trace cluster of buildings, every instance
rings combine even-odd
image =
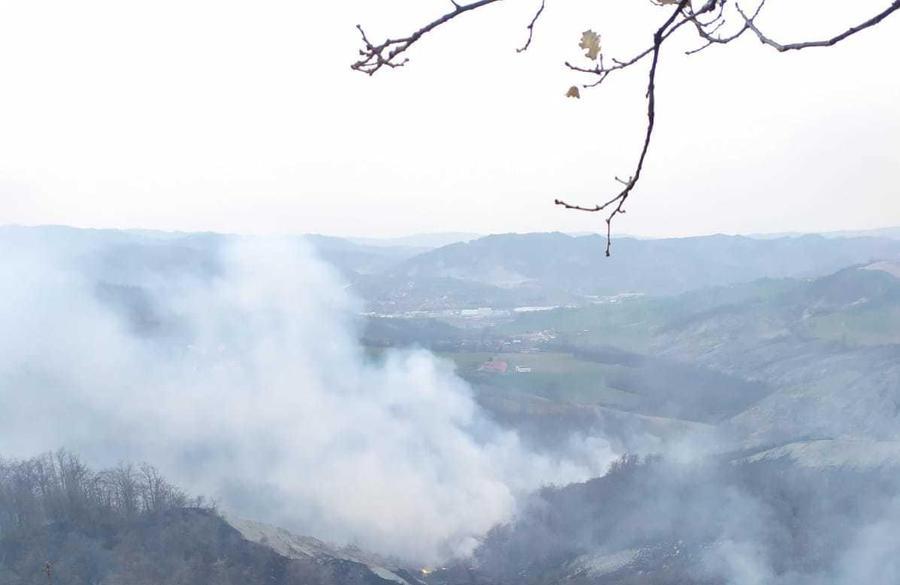
[[[507,374],[510,370],[510,364],[505,360],[491,358],[478,367],[478,371],[481,372],[496,374]],[[512,371],[516,373],[532,373],[532,368],[530,367],[515,365]]]

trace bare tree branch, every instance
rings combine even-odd
[[[533,37],[533,33],[535,25],[543,12],[545,7],[545,0],[542,0],[541,4],[539,8],[535,14],[533,18],[527,27],[528,33],[528,37],[526,43],[521,47],[516,50],[518,54],[528,50],[532,41]]]
[[[720,4],[717,16],[708,22],[702,22],[695,16],[691,18],[698,34],[707,43],[696,49],[686,51],[687,55],[695,54],[715,44],[727,44],[737,39],[749,30],[749,25],[759,14],[765,5],[766,0],[761,0],[752,16],[744,19],[744,25],[736,32],[726,36],[717,36],[714,34],[726,24],[725,17],[725,6],[729,0],[723,0]]]
[[[655,104],[656,74],[662,45],[670,35],[684,24],[691,21],[699,14],[712,11],[716,5],[716,0],[709,0],[697,14],[693,14],[677,22],[678,16],[685,12],[690,0],[681,0],[677,7],[655,34],[652,47],[627,62],[618,62],[607,70],[602,63],[594,70],[587,71],[601,76],[599,83],[613,70],[622,69],[634,64],[648,54],[652,55],[647,92],[647,123],[643,145],[634,172],[626,182],[616,177],[616,179],[625,186],[619,193],[604,203],[589,207],[570,204],[560,199],[555,199],[555,204],[567,209],[590,212],[597,212],[612,208],[605,220],[607,229],[607,241],[605,253],[607,257],[611,255],[611,228],[613,219],[618,215],[625,213],[624,205],[640,178],[649,148],[655,124]]]
[[[454,9],[417,30],[409,36],[398,39],[387,39],[378,45],[371,43],[361,25],[357,25],[364,44],[364,49],[359,49],[360,59],[351,65],[351,69],[363,72],[371,76],[384,66],[394,68],[404,66],[408,61],[407,57],[397,62],[395,59],[407,50],[425,34],[457,17],[462,14],[501,0],[480,0],[467,4],[460,4],[452,0]]]
[[[597,75],[598,79],[591,83],[583,84],[584,89],[598,86],[605,80],[608,75],[615,71],[627,68],[639,62],[648,56],[653,54],[656,49],[675,32],[684,25],[692,21],[692,17],[688,16],[673,25],[670,21],[657,46],[655,35],[653,44],[633,57],[624,61],[613,58],[613,65],[606,67],[603,55],[600,55],[598,64],[591,68],[586,68],[574,65],[568,61],[564,63],[569,69],[578,72]],[[677,18],[678,14],[682,12],[681,3],[673,15]],[[715,4],[715,0],[709,0],[702,10],[706,10],[706,6]]]
[[[801,42],[786,44],[781,44],[773,40],[760,31],[754,22],[754,17],[747,17],[738,4],[737,9],[746,22],[746,27],[754,33],[762,43],[770,46],[781,52],[817,47],[830,47],[862,31],[878,24],[890,15],[900,9],[900,0],[895,0],[885,10],[861,24],[852,27],[840,34],[825,40]]]
[[[697,0],[705,3],[695,12],[691,0],[650,0],[660,6],[678,5],[654,34],[652,45],[627,60],[612,59],[608,65],[603,54],[599,53],[597,64],[592,67],[584,67],[564,62],[569,70],[594,76],[593,81],[583,84],[583,88],[597,87],[613,72],[628,68],[650,57],[651,61],[646,95],[647,103],[647,123],[642,147],[634,171],[628,180],[615,179],[624,186],[617,194],[603,203],[587,206],[571,204],[559,199],[554,203],[567,209],[589,212],[606,211],[607,238],[606,255],[611,255],[611,223],[617,215],[625,213],[624,206],[641,176],[655,127],[656,85],[656,73],[663,45],[677,31],[687,24],[693,24],[702,45],[685,53],[690,56],[711,46],[728,44],[751,31],[762,43],[782,52],[817,47],[830,47],[862,31],[878,24],[900,8],[900,0],[891,0],[891,5],[875,16],[833,37],[823,40],[782,44],[765,35],[755,22],[767,0],[761,0],[752,14],[748,15],[735,0]],[[397,39],[388,39],[377,45],[370,42],[361,26],[357,25],[365,47],[359,51],[361,58],[350,67],[371,76],[385,65],[392,68],[403,66],[408,59],[397,59],[425,34],[464,13],[500,0],[479,0],[464,4],[451,0],[454,9],[405,37]],[[738,29],[728,34],[719,34],[726,26],[726,7],[732,2],[742,21]],[[543,13],[546,0],[542,0],[540,6],[527,27],[528,37],[525,43],[517,52],[527,51],[533,40],[534,28]],[[578,92],[571,89],[569,95],[578,96]]]

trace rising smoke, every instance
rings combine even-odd
[[[224,509],[311,534],[425,564],[472,551],[478,537],[513,514],[518,496],[546,484],[581,480],[602,473],[613,456],[603,439],[584,440],[564,461],[530,451],[512,431],[498,427],[479,410],[467,385],[452,373],[452,366],[423,351],[392,351],[373,357],[358,344],[354,315],[361,309],[339,277],[298,242],[245,240],[224,247],[212,274],[166,273],[141,275],[139,283],[99,282],[82,255],[59,247],[24,246],[6,253],[0,273],[0,454],[25,457],[61,446],[82,454],[93,463],[104,465],[124,460],[147,460],[189,489],[218,499]]]

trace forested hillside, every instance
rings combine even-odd
[[[152,465],[124,465],[96,472],[84,465],[75,455],[63,451],[26,460],[0,461],[0,585],[213,585],[379,585],[387,582],[360,563],[321,554],[315,558],[280,554],[265,545],[249,541],[223,518],[213,506],[198,498],[192,498],[166,481]]]

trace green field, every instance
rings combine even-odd
[[[440,353],[441,357],[451,360],[456,364],[459,375],[478,387],[501,390],[510,393],[530,394],[555,401],[582,404],[595,404],[627,409],[636,407],[642,399],[639,395],[609,386],[608,380],[623,373],[626,368],[622,366],[597,363],[581,359],[565,353],[542,352],[538,353]],[[479,366],[492,358],[509,362],[509,371],[505,374],[482,372],[478,371]],[[519,373],[514,370],[516,366],[531,368],[531,373]]]
[[[727,312],[730,307],[743,306],[751,302],[769,310],[777,310],[783,300],[803,285],[802,281],[765,279],[751,283],[712,288],[672,297],[640,297],[623,299],[617,302],[605,303],[576,308],[567,308],[519,315],[514,321],[497,326],[493,331],[499,335],[516,336],[538,331],[552,331],[561,344],[577,347],[614,347],[639,353],[652,351],[653,344],[659,334],[692,318],[716,310]]]
[[[562,309],[521,315],[514,321],[497,327],[494,332],[504,335],[517,335],[537,331],[552,330],[558,335],[561,342],[577,345],[613,345],[620,348],[633,351],[641,351],[647,349],[652,341],[655,330],[665,322],[661,302],[636,299],[614,304],[598,305],[572,309]]]

